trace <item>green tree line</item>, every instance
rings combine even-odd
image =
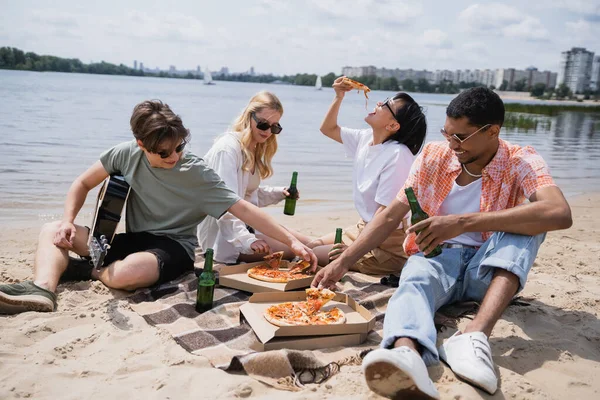
[[[0,69],[65,72],[116,75],[145,76],[191,79],[203,79],[203,75],[189,72],[185,75],[171,74],[165,71],[153,73],[131,68],[123,64],[115,64],[104,62],[86,64],[78,59],[65,58],[28,52],[12,47],[0,47]],[[351,77],[375,90],[397,91],[456,94],[463,89],[482,85],[478,83],[469,83],[461,82],[457,84],[446,80],[434,85],[425,79],[414,80],[410,79],[399,80],[394,77],[383,78],[372,75],[371,76]],[[315,86],[317,74],[301,74],[278,76],[270,74],[265,75],[231,74],[226,75],[218,74],[213,75],[213,80],[235,81],[265,83],[277,82],[303,86]],[[548,88],[540,82],[528,90],[525,79],[514,83],[513,91],[530,91],[531,96],[545,99],[550,98],[567,99],[574,97],[572,93],[564,83],[557,88]],[[321,76],[323,87],[331,87],[337,76],[332,72]],[[498,89],[505,91],[508,87],[508,82],[504,81]],[[585,98],[590,98],[590,91],[585,93]]]

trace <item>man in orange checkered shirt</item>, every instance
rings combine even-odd
[[[410,209],[403,189],[412,187],[422,208],[432,217],[409,228],[404,247],[407,254],[411,255],[403,269],[398,289],[389,302],[384,323],[384,337],[380,348],[369,353],[363,361],[363,369],[369,388],[385,397],[440,398],[437,390],[428,375],[426,365],[436,364],[441,356],[458,376],[492,394],[497,390],[497,380],[488,339],[495,324],[516,293],[522,290],[546,232],[569,228],[572,224],[570,208],[560,189],[555,185],[544,160],[533,148],[513,145],[499,138],[505,112],[503,103],[497,94],[486,88],[480,87],[464,91],[450,102],[442,133],[448,141],[428,143],[413,165],[408,179],[394,202],[372,220],[359,237],[340,257],[319,272],[312,286],[329,287],[335,284],[363,254],[379,245],[395,228]],[[482,303],[478,313],[462,332],[457,332],[437,349],[434,313],[442,306],[450,303],[470,300]],[[439,244],[443,253],[431,258],[425,258]]]

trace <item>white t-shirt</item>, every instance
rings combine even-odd
[[[450,192],[441,205],[437,215],[453,215],[471,213],[476,213],[480,212],[480,201],[482,190],[482,179],[479,179],[465,186],[459,186],[455,181]],[[472,246],[481,246],[484,242],[481,232],[467,232],[444,242],[449,243],[460,244]]]
[[[406,145],[393,141],[389,141],[376,145],[372,145],[372,129],[359,130],[341,127],[341,138],[348,158],[353,158],[353,197],[355,206],[361,218],[367,223],[372,220],[377,209],[382,205],[387,207],[396,197],[408,176],[414,157]]]

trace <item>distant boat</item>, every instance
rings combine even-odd
[[[212,76],[210,71],[207,66],[206,70],[205,68],[204,77],[204,84],[207,85],[215,85],[215,82],[213,82]]]
[[[316,90],[322,90],[322,81],[321,76],[317,76],[315,87]]]

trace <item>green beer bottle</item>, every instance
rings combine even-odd
[[[297,180],[298,172],[294,171],[292,175],[291,183],[287,191],[289,192],[289,196],[286,197],[285,201],[284,210],[284,214],[287,215],[293,216],[295,213],[296,202],[298,195],[297,184]]]
[[[423,211],[419,204],[411,186],[405,189],[405,193],[409,202],[410,207],[411,211],[411,225],[414,225],[420,222],[429,218],[429,215]],[[441,247],[438,245],[428,254],[424,256],[427,258],[431,258],[439,255],[442,251]],[[417,234],[421,232],[418,230]]]
[[[336,228],[335,238],[334,243],[334,245],[340,243],[342,243],[342,232],[343,234],[342,228]],[[331,258],[328,259],[331,261]]]
[[[215,283],[215,274],[213,270],[213,249],[208,248],[204,256],[205,259],[203,271],[199,277],[198,281],[197,296],[196,304],[195,308],[198,313],[202,313],[213,308],[213,299]]]
[[[335,237],[334,244],[342,243],[342,235],[343,231],[342,228],[337,228],[336,231]]]

